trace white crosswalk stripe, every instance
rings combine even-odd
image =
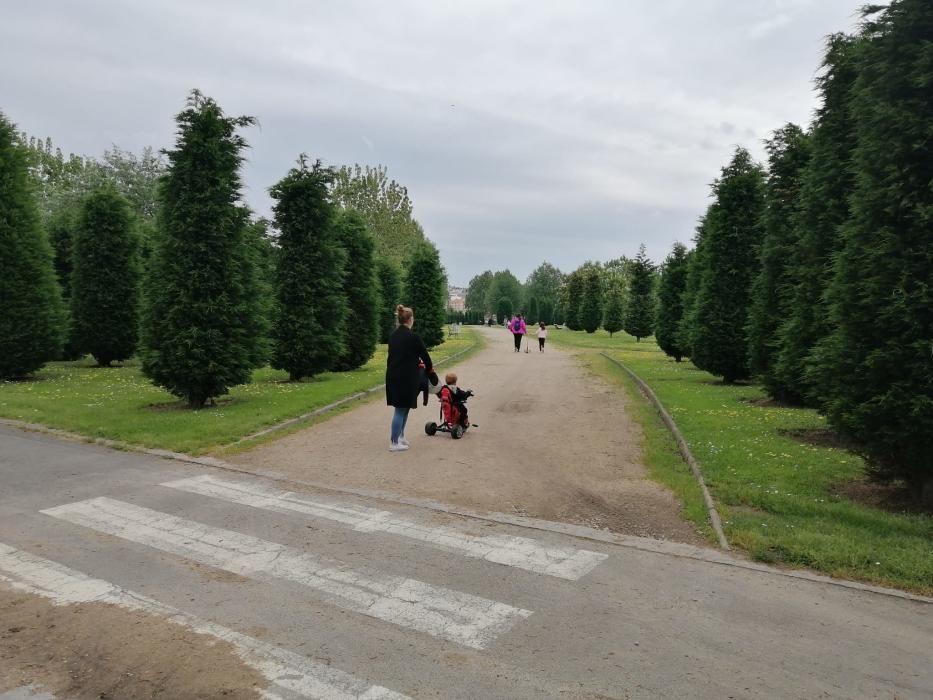
[[[500,564],[570,580],[580,579],[607,558],[606,554],[572,548],[550,547],[530,538],[500,535],[474,536],[446,527],[427,526],[391,512],[322,498],[312,498],[252,481],[221,479],[208,474],[196,477],[167,482],[163,486],[220,499],[237,504],[276,512],[305,514],[338,522],[361,532],[385,532],[420,541],[441,549]]]
[[[328,602],[340,607],[478,649],[484,648],[520,620],[529,617],[533,612],[470,594],[454,591],[409,578],[357,572],[340,562],[318,559],[280,544],[221,528],[214,527],[109,498],[97,498],[42,510],[48,515],[238,574],[292,581],[318,590]]]
[[[367,682],[352,675],[189,614],[103,580],[94,578],[59,564],[0,543],[0,580],[15,589],[44,596],[57,604],[100,602],[161,617],[173,623],[231,643],[242,660],[262,674],[269,682],[269,686],[262,694],[271,700],[286,700],[297,697],[301,698],[387,700],[404,700],[407,696]]]

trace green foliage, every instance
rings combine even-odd
[[[749,377],[746,325],[751,281],[757,270],[757,251],[762,235],[760,220],[764,205],[764,174],[745,149],[738,148],[731,162],[723,168],[721,178],[713,184],[714,205],[708,213],[703,230],[702,272],[696,299],[695,324],[691,360],[700,368],[722,377],[728,383]]]
[[[855,126],[849,98],[857,73],[858,39],[843,35],[835,35],[829,38],[821,76],[817,81],[822,98],[811,133],[811,159],[803,174],[797,218],[798,242],[790,256],[789,273],[792,291],[787,315],[778,332],[778,353],[772,370],[767,378],[767,388],[770,393],[792,403],[803,403],[815,407],[820,405],[815,350],[820,341],[828,336],[832,328],[824,298],[830,275],[831,261],[839,247],[839,228],[849,217],[849,197],[856,183],[851,161],[855,146]]]
[[[169,171],[162,183],[160,225],[146,280],[141,340],[143,370],[154,382],[187,401],[190,407],[199,408],[208,400],[226,393],[230,387],[249,381],[260,340],[255,336],[261,307],[254,279],[248,273],[249,250],[245,242],[246,211],[237,204],[241,200],[239,171],[246,142],[235,131],[254,122],[250,117],[227,118],[215,101],[193,91],[184,110],[177,117],[177,136],[175,148],[168,152]]]
[[[494,273],[492,281],[487,291],[487,308],[496,308],[500,299],[505,298],[509,299],[511,308],[513,312],[521,312],[520,306],[523,296],[522,286],[518,279],[507,269],[502,271],[498,271]]]
[[[562,289],[563,293],[562,303],[567,327],[571,330],[583,330],[581,315],[584,297],[584,274],[585,268],[581,267],[569,274]]]
[[[103,188],[92,193],[83,203],[74,237],[73,268],[71,276],[72,290],[70,301],[72,328],[71,341],[79,353],[91,353],[100,366],[109,366],[112,362],[126,360],[134,354],[138,337],[140,273],[137,256],[137,241],[131,226],[129,206],[125,199],[112,188]]]
[[[0,377],[5,379],[21,377],[32,373],[61,351],[65,328],[65,318],[60,289],[55,276],[51,247],[39,224],[39,214],[28,173],[28,154],[19,142],[12,123],[0,112],[0,301]]]
[[[766,202],[763,218],[763,237],[760,248],[758,272],[753,281],[749,305],[747,330],[749,353],[749,368],[753,375],[760,376],[769,393],[781,400],[789,400],[791,392],[784,392],[778,376],[773,371],[776,356],[780,349],[778,334],[780,324],[790,314],[793,297],[793,255],[799,245],[800,228],[796,225],[802,176],[810,157],[810,146],[808,137],[799,126],[790,123],[775,132],[765,146],[769,156]]]
[[[875,18],[866,10],[865,44],[861,47],[851,105],[857,119],[857,142],[853,162],[857,170],[849,220],[841,231],[841,243],[827,295],[835,327],[823,353],[820,375],[826,379],[827,415],[834,428],[859,442],[880,477],[901,477],[920,489],[925,486],[927,500],[933,504],[933,453],[930,441],[933,429],[933,246],[930,241],[933,223],[933,138],[933,52],[933,5],[924,0],[895,0]]]
[[[278,252],[273,236],[270,231],[270,222],[264,218],[248,222],[244,232],[246,246],[243,275],[246,284],[252,286],[256,305],[256,313],[250,316],[249,330],[256,342],[251,355],[250,363],[253,368],[265,366],[271,357],[272,348],[271,329],[275,314],[275,280]],[[249,211],[243,213],[249,218]]]
[[[335,225],[338,239],[346,255],[343,283],[343,292],[347,306],[347,314],[344,329],[344,350],[337,358],[334,368],[340,371],[348,371],[364,365],[372,356],[378,341],[381,304],[376,276],[373,240],[359,214],[351,210],[345,210],[338,215]]]
[[[526,307],[527,309],[526,316],[529,323],[538,323],[541,319],[537,298],[531,297],[528,301]]]
[[[334,224],[335,211],[328,194],[328,186],[333,172],[317,161],[310,168],[302,155],[299,164],[269,190],[274,200],[275,223],[280,233],[278,240],[281,248],[276,277],[277,312],[273,330],[273,349],[272,366],[287,371],[292,382],[333,369],[336,360],[344,354],[345,323],[348,310],[343,288],[345,267],[347,260]]]
[[[401,272],[396,263],[386,258],[378,257],[376,261],[376,272],[378,284],[378,295],[380,306],[378,321],[379,323],[380,343],[387,343],[389,337],[396,327],[397,323],[396,313],[397,305],[402,301],[402,279]]]
[[[531,314],[530,300],[535,299],[538,307],[536,316],[540,317],[532,320],[542,320],[548,323],[552,322],[553,309],[556,307],[561,287],[564,281],[564,276],[559,269],[547,262],[540,264],[529,276],[524,286],[526,308]]]
[[[357,211],[363,219],[367,229],[373,237],[377,256],[393,261],[404,269],[418,246],[425,238],[422,228],[412,216],[412,204],[406,188],[388,177],[386,166],[364,167],[358,165],[344,166],[335,171],[331,186],[331,192],[334,203],[339,207]]]
[[[513,314],[512,302],[509,298],[503,297],[499,299],[499,300],[496,306],[496,317],[498,322],[502,324],[509,320]]]
[[[655,305],[654,284],[654,265],[646,255],[645,246],[642,244],[636,257],[631,266],[631,272],[627,311],[624,325],[626,332],[635,337],[637,341],[652,334],[654,327],[654,309]]]
[[[614,280],[610,282],[606,296],[606,301],[605,318],[603,324],[604,329],[610,334],[610,338],[617,332],[623,329],[625,318],[625,296],[621,280]]]
[[[681,341],[680,328],[684,314],[685,293],[687,286],[689,260],[686,247],[679,242],[674,244],[672,251],[664,263],[659,292],[659,301],[655,334],[658,345],[665,353],[679,362],[689,353]]]
[[[469,310],[491,313],[494,309],[489,306],[489,300],[487,296],[493,281],[493,273],[488,270],[478,275],[474,276],[470,281],[467,289],[465,301],[465,307]]]
[[[600,271],[596,266],[589,266],[584,269],[582,276],[582,285],[583,295],[578,318],[581,328],[588,333],[594,333],[600,326],[603,316],[603,286]]]
[[[404,297],[414,313],[413,331],[419,335],[429,349],[443,343],[447,296],[447,279],[436,248],[430,241],[423,241],[414,250],[409,261],[404,290]]]

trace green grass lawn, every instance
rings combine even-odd
[[[860,457],[843,449],[817,445],[787,434],[797,431],[826,431],[826,421],[813,410],[773,405],[759,387],[751,385],[728,386],[688,362],[674,363],[649,339],[639,343],[624,334],[609,335],[555,330],[548,337],[559,345],[582,349],[582,360],[602,376],[625,386],[632,396],[639,396],[628,376],[597,353],[605,352],[623,362],[649,384],[674,418],[698,461],[719,509],[729,541],[760,561],[807,567],[838,577],[853,578],[933,595],[933,516],[891,512],[855,502],[835,493],[841,484],[862,479],[864,465]],[[705,522],[705,512],[686,466],[672,463],[673,439],[663,435],[663,425],[644,399],[637,400],[636,417],[646,429],[646,455],[653,477],[672,488],[684,500],[686,517],[696,522]]]
[[[350,372],[326,373],[298,383],[287,382],[287,373],[266,367],[255,371],[252,383],[236,387],[215,406],[193,411],[167,392],[153,385],[141,374],[135,361],[113,368],[96,368],[91,360],[50,363],[31,380],[0,383],[0,417],[36,423],[94,438],[104,438],[141,446],[199,454],[227,445],[264,428],[303,414],[384,382],[386,346],[382,345],[364,367]],[[475,343],[478,348],[483,338],[471,329],[465,327],[459,338],[450,338],[432,352],[432,358],[437,361],[461,351]]]

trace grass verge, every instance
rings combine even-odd
[[[715,499],[729,541],[759,561],[810,568],[830,575],[893,586],[928,595],[933,594],[933,516],[920,514],[890,512],[855,502],[839,494],[841,485],[861,480],[865,468],[860,457],[841,448],[797,439],[794,434],[825,435],[826,421],[813,410],[776,405],[755,385],[727,386],[688,362],[676,363],[664,355],[651,340],[638,343],[629,336],[555,330],[549,337],[559,345],[580,349],[585,363],[600,375],[625,387],[630,394],[636,391],[625,373],[597,354],[604,351],[626,364],[649,384],[674,418],[702,468],[705,480]],[[635,416],[646,429],[646,456],[654,478],[672,488],[685,503],[686,518],[705,521],[705,513],[693,503],[698,493],[695,483],[679,477],[677,467],[666,463],[675,444],[655,434],[660,421],[646,400],[639,398]]]
[[[236,387],[215,406],[193,411],[165,391],[152,385],[140,372],[138,363],[131,361],[120,367],[98,368],[89,360],[50,363],[30,380],[0,383],[0,417],[40,424],[93,438],[103,438],[145,447],[166,449],[198,455],[221,448],[253,433],[373,387],[384,381],[386,346],[381,345],[367,364],[355,371],[323,374],[296,384],[288,381],[287,373],[266,367],[255,371],[252,383]],[[483,341],[482,335],[466,327],[458,338],[449,338],[432,352],[432,359],[438,361],[474,346],[472,352],[481,349]],[[303,423],[293,428],[244,445],[251,446],[305,427],[311,423]]]

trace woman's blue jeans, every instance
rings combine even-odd
[[[391,425],[391,441],[393,444],[398,443],[399,438],[403,436],[410,408],[406,407],[395,407]]]

